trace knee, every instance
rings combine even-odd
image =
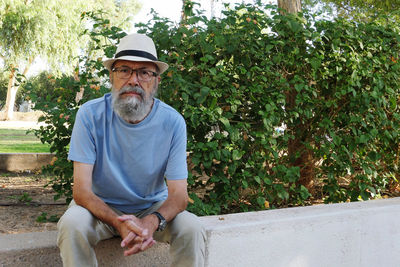
[[[171,233],[171,254],[173,259],[172,266],[204,266],[205,252],[205,246],[206,240],[205,231],[198,217],[186,211],[184,211],[176,216],[174,220],[171,223],[170,229]]]
[[[180,213],[174,220],[173,226],[174,230],[172,231],[175,231],[177,236],[182,237],[187,241],[192,240],[193,242],[200,243],[204,243],[205,241],[205,230],[198,217],[195,215],[186,211]]]
[[[93,220],[93,217],[89,211],[84,208],[80,206],[75,205],[67,209],[67,210],[60,219],[57,225],[57,228],[60,236],[65,235],[71,236],[79,232],[82,233],[86,232],[89,230]]]

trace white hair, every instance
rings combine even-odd
[[[134,87],[130,86],[125,86],[118,90],[112,86],[112,105],[115,112],[123,119],[128,122],[133,123],[139,122],[143,120],[150,112],[152,107],[153,102],[153,98],[157,91],[158,83],[156,82],[151,92],[147,93],[139,86]],[[132,96],[134,97],[121,97],[121,93],[122,94],[128,92],[133,92],[139,94],[140,97]]]

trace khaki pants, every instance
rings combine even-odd
[[[114,228],[102,222],[95,217],[86,209],[78,205],[73,200],[64,215],[61,218],[57,225],[58,231],[57,244],[60,249],[61,256],[64,266],[97,266],[97,260],[95,254],[94,247],[99,241],[111,238],[120,234]],[[167,226],[165,230],[161,232],[155,232],[153,238],[158,241],[170,243],[170,251],[172,259],[172,266],[183,267],[190,266],[197,267],[204,266],[205,244],[205,235],[204,230],[199,221],[197,216],[184,210],[176,216]],[[162,202],[158,202],[148,209],[142,211],[134,215],[138,217],[143,217],[155,211],[161,206]],[[116,210],[118,214],[122,213]]]

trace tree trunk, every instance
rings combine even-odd
[[[193,4],[192,0],[182,0],[181,20],[180,24],[182,26],[186,25],[186,23],[188,16],[193,16],[193,10],[194,2]]]
[[[8,85],[6,102],[4,110],[5,114],[5,120],[12,120],[13,118],[14,112],[14,108],[16,97],[19,88],[19,84],[18,86],[15,85],[16,73],[16,69],[13,65],[11,68],[11,72],[10,72]],[[30,58],[28,61],[23,73],[23,76],[26,76],[29,69],[34,59],[35,58]]]
[[[187,19],[187,15],[185,13],[185,9],[187,2],[187,0],[182,0],[181,18],[181,22],[180,20],[181,25],[184,25]]]
[[[299,167],[300,169],[300,177],[297,183],[306,187],[310,191],[312,191],[314,185],[315,171],[315,160],[313,150],[307,147],[302,143],[310,140],[306,140],[308,139],[303,140],[296,136],[295,139],[288,141],[288,154],[292,162],[292,166]],[[308,131],[304,127],[304,125],[302,125],[297,128],[297,131],[303,134]]]
[[[75,102],[78,103],[83,97],[84,91],[84,87],[82,87],[84,86],[80,87],[80,91],[76,93]],[[80,80],[79,75],[79,62],[78,62],[74,72],[74,79],[75,81],[79,81]]]
[[[13,118],[13,114],[16,95],[18,89],[19,88],[14,86],[15,84],[15,73],[16,71],[13,67],[10,73],[8,85],[6,102],[4,110],[5,114],[5,120],[12,120]]]
[[[312,191],[315,175],[315,163],[314,154],[311,148],[305,146],[305,144],[310,142],[309,138],[310,134],[305,122],[301,122],[300,124],[292,125],[288,125],[287,131],[294,134],[295,138],[288,141],[288,153],[292,166],[299,167],[300,169],[300,177],[297,183],[304,186],[310,191]],[[295,14],[301,11],[301,0],[278,0],[278,6],[281,10],[281,14]],[[296,101],[297,92],[293,85],[291,90],[286,93],[286,104],[285,108],[288,110],[296,108]],[[291,80],[294,75],[283,75],[287,80]]]
[[[215,17],[215,0],[210,0],[210,15],[211,19]]]
[[[278,0],[278,8],[282,9],[282,11],[286,11],[282,13],[286,13],[285,12],[292,14],[295,14],[301,11],[301,0]]]

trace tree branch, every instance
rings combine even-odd
[[[34,57],[30,57],[28,60],[28,62],[26,66],[25,67],[25,68],[23,72],[23,76],[27,77],[26,76],[26,75],[30,68],[34,59]]]

